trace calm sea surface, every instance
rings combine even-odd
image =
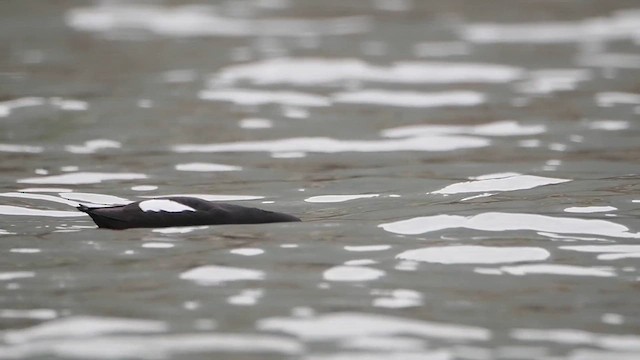
[[[0,2],[0,258],[0,359],[128,359],[489,360],[493,359],[634,360],[640,356],[640,6],[637,1],[435,1],[409,0],[341,1],[245,0],[201,4],[184,1],[57,1],[7,0]],[[88,216],[73,209],[78,204],[117,204],[176,193],[295,214],[303,223],[98,231]]]

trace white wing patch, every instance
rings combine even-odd
[[[154,199],[140,202],[138,206],[139,206],[142,211],[146,212],[150,211],[155,212],[165,211],[166,212],[177,212],[190,211],[195,212],[196,210],[190,207],[172,200],[164,199]]]

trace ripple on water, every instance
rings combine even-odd
[[[378,89],[370,89],[366,90],[336,93],[332,95],[332,100],[339,103],[368,104],[407,107],[434,107],[457,106],[473,106],[481,104],[486,101],[486,96],[482,93],[471,91],[453,91],[433,93],[408,91],[394,91]]]
[[[396,234],[413,235],[454,228],[462,228],[486,231],[503,231],[528,230],[542,232],[576,234],[587,234],[625,238],[640,238],[640,234],[631,232],[626,226],[605,220],[556,217],[534,214],[489,212],[467,217],[456,215],[439,215],[419,217],[382,224],[378,225],[385,230]]]
[[[535,135],[545,133],[548,128],[544,125],[540,124],[526,125],[520,125],[517,121],[509,120],[503,120],[484,124],[474,125],[414,125],[404,126],[386,129],[381,132],[382,136],[391,138],[402,137],[411,137],[424,135],[449,134],[463,134],[485,136],[518,136]]]
[[[114,149],[121,148],[122,144],[118,141],[106,139],[95,139],[86,141],[83,145],[66,145],[65,150],[72,153],[81,154],[91,154],[104,149]]]
[[[485,264],[508,263],[530,261],[539,261],[548,259],[551,255],[548,251],[542,248],[532,247],[499,247],[477,246],[448,246],[444,247],[429,247],[406,251],[397,255],[396,258],[406,260],[445,264]]]

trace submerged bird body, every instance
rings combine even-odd
[[[146,200],[123,205],[92,208],[82,205],[78,206],[78,210],[87,213],[100,228],[116,229],[165,227],[234,224],[251,224],[301,221],[296,216],[236,205],[221,203],[211,202],[197,198],[185,197],[170,197],[168,198]]]

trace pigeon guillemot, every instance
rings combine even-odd
[[[147,228],[204,225],[240,224],[251,224],[285,222],[297,222],[302,220],[291,215],[236,205],[206,201],[198,198],[184,197],[169,197],[165,198],[145,200],[124,205],[92,208],[84,205],[79,205],[77,209],[88,214],[99,227],[118,230],[132,228]]]

